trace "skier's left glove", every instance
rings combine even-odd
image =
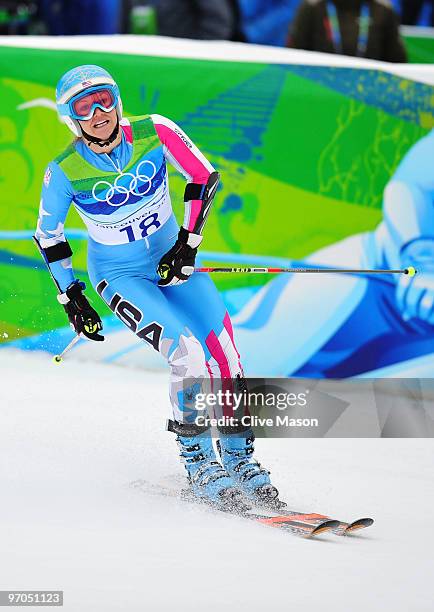
[[[58,301],[63,305],[71,325],[78,335],[94,341],[103,341],[105,337],[99,334],[102,329],[102,323],[100,317],[90,304],[83,292],[85,288],[85,283],[76,280],[67,288],[65,292],[57,296]]]
[[[156,270],[161,279],[158,283],[159,286],[169,286],[181,284],[187,281],[194,271],[195,261],[198,247],[202,241],[203,236],[190,232],[181,226],[178,237],[174,245],[161,259]]]

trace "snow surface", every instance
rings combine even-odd
[[[0,589],[64,589],[65,612],[222,611],[356,611],[420,611],[433,609],[433,546],[432,509],[434,505],[433,468],[433,439],[302,439],[257,441],[257,455],[272,471],[273,479],[292,508],[304,511],[320,511],[345,520],[371,514],[377,522],[367,531],[347,538],[325,535],[311,541],[155,494],[137,491],[128,484],[142,478],[152,484],[180,488],[184,482],[174,437],[163,429],[169,412],[166,394],[167,374],[104,364],[68,362],[55,366],[47,354],[5,349],[0,351],[1,392],[0,425]]]

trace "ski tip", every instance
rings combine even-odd
[[[374,519],[370,518],[362,518],[354,521],[347,526],[344,532],[346,534],[351,533],[357,530],[369,527],[370,526],[374,523]]]
[[[340,525],[339,521],[335,520],[326,520],[321,523],[313,528],[309,534],[309,537],[315,536],[322,533],[336,529]]]

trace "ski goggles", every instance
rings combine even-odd
[[[59,114],[66,115],[76,120],[86,120],[91,119],[96,108],[99,108],[105,112],[110,112],[118,103],[118,92],[116,87],[112,85],[100,85],[88,89],[74,96],[65,104],[59,105]]]

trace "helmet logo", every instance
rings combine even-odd
[[[90,86],[93,84],[89,81],[84,81],[80,84],[84,87]]]

